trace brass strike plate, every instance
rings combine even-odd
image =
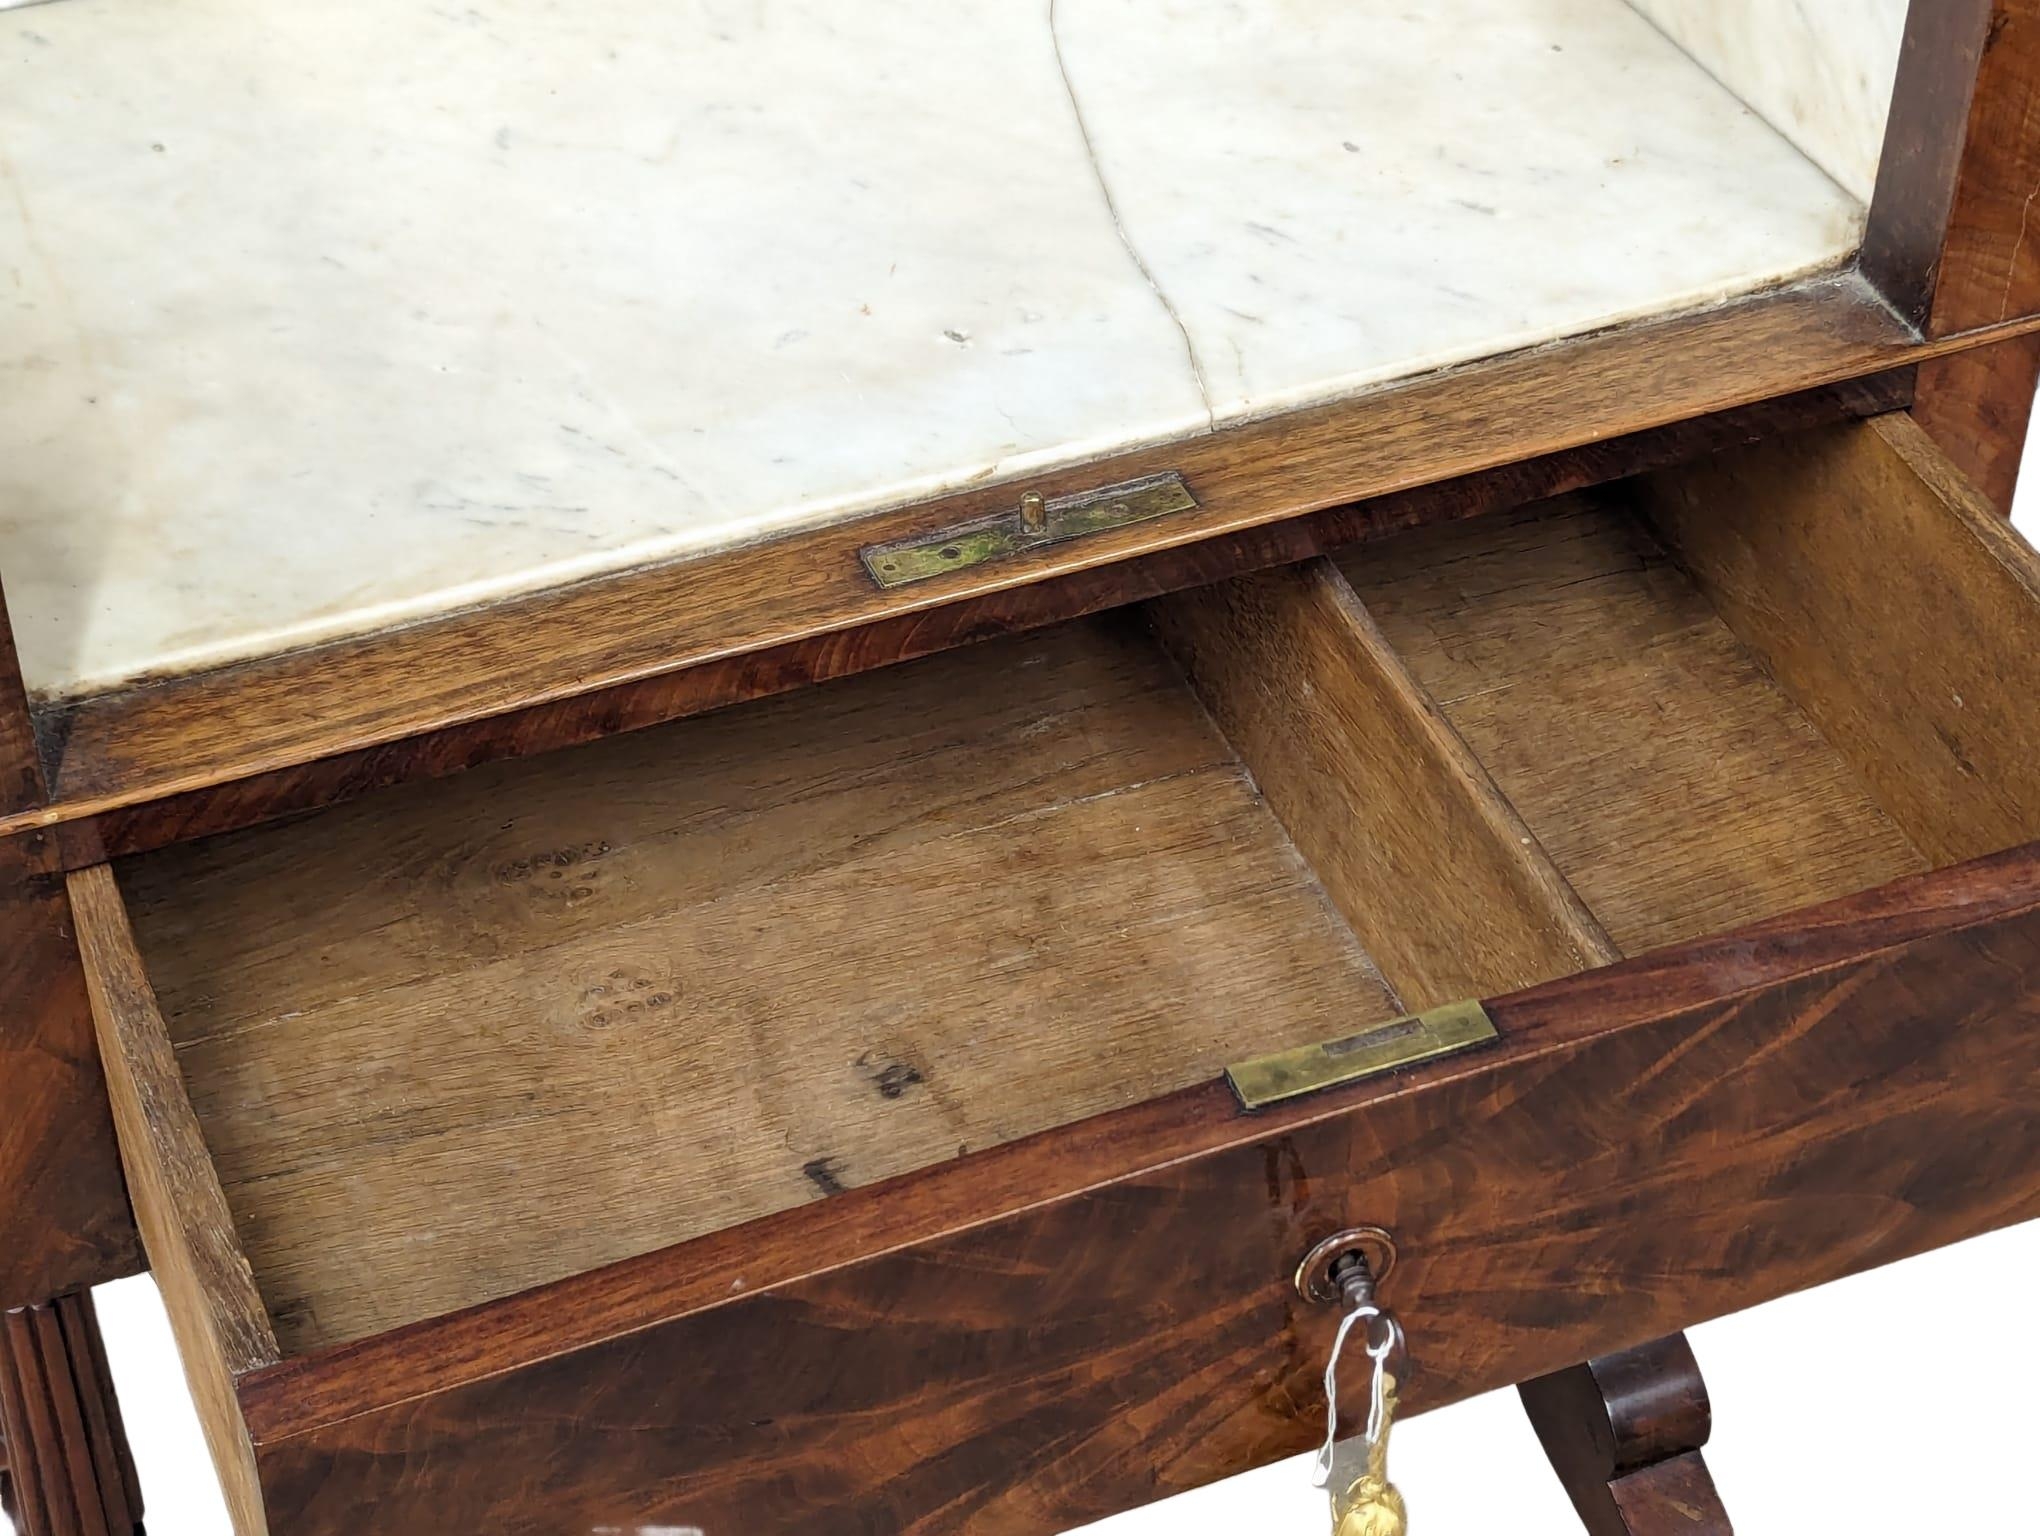
[[[1086,492],[1050,498],[1027,492],[1016,509],[957,527],[893,543],[866,547],[859,553],[868,573],[881,588],[899,587],[1046,546],[1130,525],[1170,513],[1196,509],[1198,504],[1178,473],[1166,473]]]
[[[1249,1111],[1444,1056],[1501,1038],[1479,1001],[1462,1001],[1388,1021],[1340,1040],[1292,1049],[1227,1067],[1226,1076],[1241,1105]]]

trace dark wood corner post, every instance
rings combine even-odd
[[[1895,95],[1861,260],[1863,274],[1924,337],[1935,338],[2024,318],[2040,310],[2040,220],[2034,217],[2040,192],[2040,0],[1912,0]],[[1998,342],[1925,363],[1918,370],[1912,414],[1955,462],[2000,509],[2008,513],[2040,371],[2040,336]]]
[[[0,1314],[0,1499],[21,1536],[132,1536],[142,1530],[142,1505],[90,1295],[80,1294]]]
[[[142,1257],[127,1198],[65,888],[46,835],[31,831],[0,839],[0,1467],[7,1509],[22,1536],[128,1536],[139,1529],[141,1505],[87,1287],[141,1270]],[[4,605],[0,598],[0,812],[19,812],[44,803],[44,780]]]
[[[1522,1384],[1518,1390],[1542,1445],[1591,1536],[1730,1536],[1731,1526],[1702,1455],[1712,1423],[1705,1385],[1684,1333],[1612,1354]]]

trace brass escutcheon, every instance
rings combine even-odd
[[[1383,1228],[1369,1225],[1338,1232],[1317,1243],[1303,1258],[1295,1272],[1295,1285],[1299,1294],[1310,1303],[1329,1306],[1340,1305],[1343,1295],[1341,1287],[1333,1278],[1333,1272],[1341,1260],[1356,1253],[1365,1259],[1377,1285],[1386,1278],[1395,1265],[1397,1252],[1392,1235]]]

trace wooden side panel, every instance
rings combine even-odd
[[[53,851],[48,833],[26,833],[0,840],[0,1308],[40,1302],[138,1269],[139,1254],[123,1191],[61,878],[46,873]],[[0,596],[0,817],[28,811],[44,802],[44,784],[4,603]]]
[[[2040,188],[2040,0],[1913,0],[1900,60],[1897,87],[1861,258],[1861,271],[1904,318],[1931,339],[2031,315],[2040,304],[2040,246],[2031,216]]]
[[[368,1509],[389,1536],[459,1529],[555,1536],[601,1530],[812,1531],[819,1510],[843,1530],[1021,1536],[1055,1531],[1300,1450],[1317,1435],[1320,1373],[1332,1317],[1296,1300],[1288,1269],[1313,1240],[1362,1218],[1391,1226],[1403,1253],[1388,1293],[1415,1341],[1410,1402],[1419,1409],[1640,1343],[1709,1316],[2040,1213],[2040,849],[1723,939],[1558,982],[1492,1005],[1506,1046],[1257,1119],[1232,1114],[1216,1086],[1093,1124],[1085,1136],[1005,1149],[971,1172],[978,1205],[933,1216],[942,1174],[840,1208],[796,1232],[773,1222],[604,1276],[252,1378],[242,1386],[276,1526],[306,1536],[355,1530]],[[1090,1176],[1131,1135],[1150,1158],[1138,1172]],[[837,1262],[842,1228],[862,1222],[863,1260]],[[1075,1184],[1057,1199],[1019,1195],[1048,1183],[1046,1162]],[[873,1241],[940,1218],[947,1229],[903,1245]],[[680,1307],[657,1320],[659,1287]]]
[[[2032,215],[2040,190],[2040,2],[2020,0],[1915,0],[1863,263],[1865,274],[1932,337],[2033,313],[2040,305],[2040,235]],[[2040,368],[2040,342],[2022,338],[1922,362],[1913,416],[2001,513],[2009,513]]]
[[[2025,337],[1934,360],[1921,366],[1911,414],[1953,464],[1982,493],[2000,515],[2010,516],[2040,374],[2040,337]]]
[[[0,1307],[39,1302],[140,1270],[142,1261],[124,1186],[62,877],[39,872],[42,834],[0,839]]]
[[[232,1388],[235,1376],[275,1362],[279,1354],[146,978],[110,868],[100,866],[69,876],[69,886],[123,1153],[150,1262],[164,1296],[209,1447],[219,1468],[238,1536],[263,1536],[266,1528],[245,1426]]]
[[[1720,612],[1798,704],[1849,758],[1885,809],[1933,861],[1952,863],[2040,836],[2040,559],[1954,471],[1910,418],[1895,414],[1872,422],[1781,439],[1648,479],[1638,495]]]
[[[1410,1010],[1507,991],[1619,959],[1615,946],[1554,867],[1487,773],[1396,655],[1342,575],[1326,561],[1319,561],[1191,592],[1149,606],[1150,617],[1346,919]]]
[[[5,604],[4,591],[0,591],[0,817],[26,812],[44,802],[46,792],[30,713]]]
[[[1959,180],[1971,159],[1979,172],[1987,171],[1994,152],[1971,141],[1980,70],[1999,0],[1912,0],[1900,53],[1895,90],[1859,263],[1861,271],[1911,326],[1924,329],[1929,319],[1945,248],[1954,239]],[[1973,226],[1979,211],[1971,205],[1962,216]]]
[[[1341,565],[1400,654],[1621,949],[1634,954],[1743,926],[1926,868],[1926,862],[1867,794],[1848,763],[1774,682],[1636,515],[1595,498],[1563,498],[1458,526],[1426,530],[1341,558]]]
[[[2040,305],[2040,231],[2033,216],[2040,193],[2040,0],[1992,0],[1967,119],[1967,129],[1944,242],[1928,335],[1941,336],[2032,314]],[[1915,0],[1914,13],[1938,20],[1952,32],[1964,24],[1961,15],[1975,0],[1956,0],[1945,7],[1934,0]]]

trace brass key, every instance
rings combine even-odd
[[[1387,1477],[1388,1439],[1396,1404],[1396,1379],[1378,1362],[1373,1373],[1377,1384],[1375,1410],[1371,1414],[1365,1445],[1365,1468],[1343,1493],[1334,1492],[1332,1503],[1336,1536],[1406,1536],[1407,1516],[1404,1498]]]
[[[1328,1276],[1343,1297],[1345,1308],[1325,1377],[1328,1419],[1326,1443],[1320,1454],[1317,1481],[1329,1488],[1334,1536],[1405,1536],[1408,1520],[1404,1500],[1387,1475],[1389,1437],[1397,1402],[1397,1377],[1403,1340],[1400,1324],[1374,1300],[1374,1277],[1365,1257],[1356,1251],[1341,1258]],[[1339,1407],[1338,1366],[1350,1336],[1359,1331],[1370,1378],[1369,1407],[1364,1434],[1356,1441],[1341,1442],[1338,1436]]]

